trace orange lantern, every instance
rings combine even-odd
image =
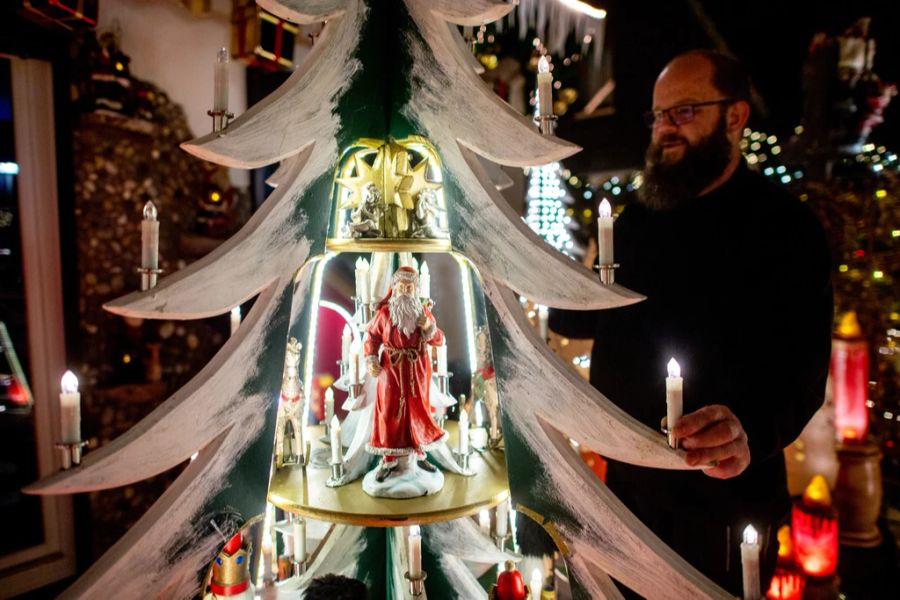
[[[858,322],[854,311],[849,311],[841,319],[833,339],[830,374],[832,381],[835,416],[835,427],[838,440],[843,443],[856,443],[865,441],[868,431],[868,410],[866,406],[869,374],[869,360],[867,344]]]
[[[807,575],[817,577],[831,576],[836,570],[838,554],[838,524],[837,515],[831,503],[830,491],[823,476],[815,475],[805,491],[802,500],[795,502],[792,508],[791,519],[792,539],[796,561]]]
[[[791,539],[791,528],[786,525],[779,529],[777,536],[779,544],[777,565],[768,590],[765,597],[769,600],[802,600],[805,587],[805,578],[802,572],[798,569],[793,556],[793,545]]]

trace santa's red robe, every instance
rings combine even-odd
[[[408,337],[391,320],[389,309],[386,304],[379,308],[369,325],[364,343],[365,356],[378,356],[379,347],[383,349],[380,361],[383,370],[378,378],[373,433],[367,449],[370,453],[392,457],[407,455],[417,451],[425,451],[444,437],[445,433],[435,422],[431,414],[430,395],[432,371],[429,345],[442,345],[444,338],[442,331],[435,326],[433,317],[427,308],[423,309],[428,318],[425,331],[418,327]]]

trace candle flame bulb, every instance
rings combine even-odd
[[[151,201],[147,201],[143,209],[143,218],[150,221],[157,221],[158,212],[155,204]]]
[[[357,259],[356,264],[356,268],[360,270],[367,271],[369,270],[369,264],[367,260],[367,259],[361,257]]]
[[[758,543],[758,533],[752,525],[748,525],[744,530],[743,535],[743,541],[745,544],[754,545]]]
[[[474,409],[475,411],[475,421],[476,427],[480,428],[483,427],[484,420],[482,404],[480,401],[475,403]]]
[[[334,395],[332,387],[328,387],[325,393],[326,402],[327,401],[333,401],[334,399]]]
[[[421,533],[420,532],[420,526],[418,525],[412,525],[409,529],[409,536],[412,537],[420,537]]]
[[[811,506],[818,506],[827,507],[831,506],[831,500],[830,491],[827,482],[823,476],[817,474],[812,479],[804,491],[803,498],[804,503]]]
[[[611,205],[605,197],[599,204],[598,212],[600,217],[610,217],[612,214],[612,210]]]
[[[75,374],[71,370],[67,370],[62,377],[61,382],[61,392],[68,394],[73,394],[78,392],[78,380]]]
[[[547,59],[546,55],[540,57],[538,64],[538,73],[548,73],[550,70],[550,64]]]
[[[430,274],[430,271],[426,261],[423,259],[420,269],[420,273],[423,275],[427,275]]]
[[[231,309],[231,315],[236,318],[239,319],[241,318],[241,310],[240,306],[235,306],[235,307]]]
[[[667,364],[668,377],[675,378],[681,377],[681,370],[680,366],[676,360],[673,357]]]
[[[216,61],[218,63],[226,63],[230,62],[230,54],[225,47],[221,47],[217,52]]]

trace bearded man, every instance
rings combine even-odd
[[[810,210],[788,192],[747,169],[739,147],[750,112],[750,80],[736,61],[710,51],[692,51],[672,59],[656,80],[648,123],[653,128],[638,201],[627,206],[615,222],[615,256],[620,265],[616,282],[648,296],[644,302],[610,311],[551,311],[550,328],[572,338],[595,338],[591,361],[591,384],[639,420],[656,429],[665,413],[665,366],[672,356],[681,364],[684,381],[684,414],[672,431],[685,451],[685,464],[698,470],[666,471],[609,462],[607,485],[652,531],[695,567],[737,596],[741,591],[740,537],[748,523],[762,534],[762,590],[775,567],[777,526],[790,508],[782,450],[795,439],[822,402],[829,361],[833,312],[829,254],[823,230]]]
[[[380,303],[369,325],[364,343],[367,371],[378,380],[373,432],[366,451],[383,457],[374,479],[382,483],[398,465],[398,457],[417,454],[417,467],[431,473],[437,469],[425,459],[425,452],[445,438],[446,434],[436,423],[431,415],[430,392],[432,373],[430,345],[442,345],[444,337],[429,309],[418,300],[418,274],[415,269],[403,266],[392,275],[391,289]]]

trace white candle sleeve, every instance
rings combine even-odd
[[[667,364],[669,375],[666,379],[666,408],[668,436],[668,442],[671,447],[677,447],[678,443],[672,431],[675,426],[682,415],[683,409],[683,379],[680,375],[680,367],[673,357]]]
[[[760,549],[757,532],[751,525],[748,525],[743,534],[743,541],[740,546],[741,552],[743,583],[743,600],[760,600],[761,596],[759,566],[759,559]]]
[[[421,560],[422,560],[421,551],[421,536],[419,526],[410,526],[410,531],[408,539],[408,553],[409,571],[410,577],[416,579],[421,577],[422,573]]]
[[[341,344],[341,360],[345,365],[349,364],[350,351],[350,347],[353,339],[349,325],[345,325],[343,330]]]
[[[537,79],[538,87],[539,116],[548,116],[552,114],[552,89],[553,79],[550,70],[550,65],[547,60],[546,56],[542,56],[539,62]]]
[[[466,455],[469,451],[469,423],[467,411],[461,405],[460,409],[459,426],[459,431],[458,450],[460,455]]]
[[[60,405],[61,443],[68,444],[73,444],[81,441],[80,422],[80,396],[77,377],[70,371],[66,371],[61,381]]]
[[[297,519],[292,522],[293,542],[293,556],[295,561],[300,562],[304,561],[306,556],[305,522],[301,519]]]
[[[145,205],[143,212],[144,217],[141,223],[142,243],[142,259],[141,266],[145,269],[158,269],[159,226],[159,222],[157,219],[157,210],[152,201],[148,201]]]
[[[543,585],[543,577],[541,572],[538,568],[534,568],[530,581],[530,591],[532,600],[541,600],[541,592]]]
[[[497,506],[496,517],[496,535],[501,538],[506,536],[508,532],[509,512],[509,505],[508,500],[504,500]]]
[[[330,423],[331,460],[333,464],[338,464],[343,462],[341,441],[341,429],[340,422],[336,416],[333,416]]]
[[[479,513],[479,528],[481,532],[485,535],[490,535],[490,514],[488,510],[481,510]]]
[[[326,421],[330,423],[334,415],[334,395],[332,387],[328,387],[325,393],[325,401]]]
[[[420,298],[428,299],[431,295],[430,288],[430,271],[427,264],[423,259],[421,267],[419,282],[419,294]]]
[[[446,342],[445,342],[437,347],[437,374],[443,376],[448,374],[447,367],[447,349]]]
[[[228,50],[223,47],[217,53],[214,74],[214,95],[213,112],[223,112],[227,111],[228,103],[228,72],[230,60],[230,56]]]
[[[605,198],[601,203],[598,212],[598,261],[600,265],[610,265],[614,264],[614,252],[613,231],[614,219],[611,215],[611,206]]]

